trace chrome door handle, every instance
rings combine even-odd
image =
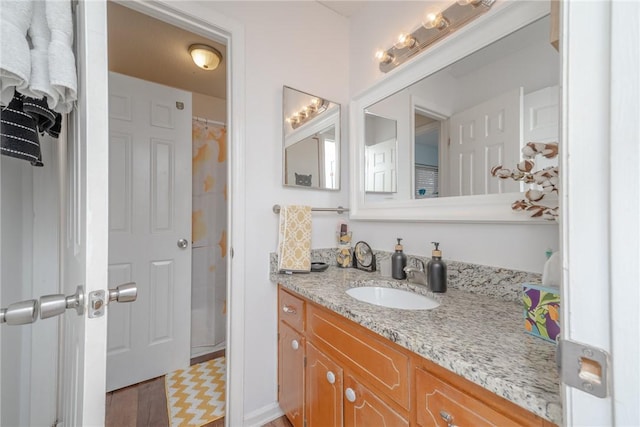
[[[118,286],[114,289],[109,289],[109,302],[115,301],[120,303],[136,301],[137,297],[137,286],[135,282],[129,282]]]
[[[89,301],[88,303],[89,309],[88,318],[96,318],[104,315],[106,305],[112,302],[116,302],[123,303],[136,301],[137,297],[137,286],[135,282],[127,282],[129,283],[122,284],[113,289],[109,289],[108,296],[104,290],[94,291],[89,294]]]
[[[82,286],[78,286],[74,295],[66,296],[63,294],[55,294],[42,296],[40,299],[40,318],[44,319],[59,315],[63,313],[68,309],[75,309],[78,315],[82,315],[84,312],[84,294]]]
[[[181,249],[185,249],[187,248],[189,243],[188,240],[184,239],[179,239],[177,242],[177,246]]]
[[[7,308],[0,309],[0,324],[6,323],[8,325],[20,325],[33,323],[37,320],[38,314],[38,301],[33,299],[10,304]]]

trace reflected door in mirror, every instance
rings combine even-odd
[[[397,138],[396,121],[369,113],[365,113],[365,152],[366,170],[365,191],[370,192],[391,193],[396,192],[397,184],[396,179],[397,157]]]

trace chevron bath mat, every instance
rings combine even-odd
[[[172,427],[184,427],[189,426],[199,427],[223,417],[225,413],[225,375],[226,369],[225,356],[194,365],[187,369],[175,371],[166,375],[165,382],[169,420]]]

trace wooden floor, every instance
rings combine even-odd
[[[106,414],[105,427],[165,427],[169,425],[165,388],[164,376],[110,392],[106,394]],[[217,352],[191,359],[191,365],[224,356],[224,350]],[[284,416],[264,425],[263,427],[294,427]],[[204,427],[224,427],[224,417],[203,426]]]
[[[106,394],[106,412],[105,427],[163,427],[169,425],[165,388],[164,376],[163,376],[117,390]],[[191,359],[192,365],[223,356],[226,353],[222,350],[217,352]],[[224,417],[206,425],[206,427],[224,427]]]

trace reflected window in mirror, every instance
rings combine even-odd
[[[324,98],[284,86],[283,91],[283,185],[302,188],[330,190],[339,190],[340,186],[340,105]]]
[[[436,115],[416,105],[414,107],[414,145],[413,149],[414,165],[413,192],[414,198],[418,199],[429,198],[436,198],[444,195],[440,186],[441,180],[439,174],[439,166],[442,162],[441,158],[444,154],[440,147],[446,146],[448,133],[444,128],[447,122],[441,117]]]

